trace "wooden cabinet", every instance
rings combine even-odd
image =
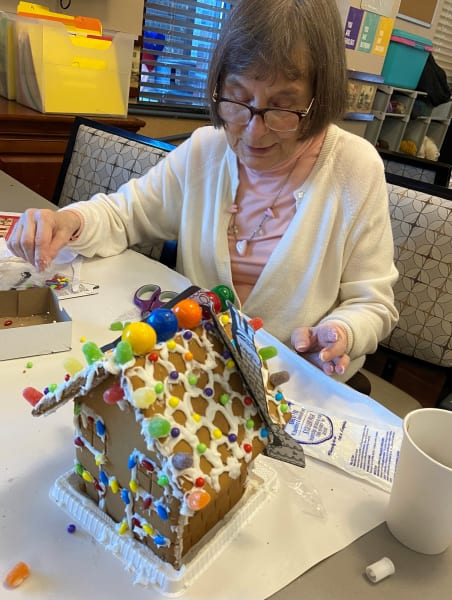
[[[11,101],[0,97],[0,169],[13,177],[45,198],[51,200],[75,116],[62,114],[43,114]],[[145,121],[135,117],[102,117],[95,115],[92,119],[135,132],[145,126]]]

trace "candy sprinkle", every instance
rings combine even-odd
[[[8,587],[13,588],[20,586],[23,582],[30,574],[30,569],[28,565],[24,562],[18,562],[8,573],[5,578],[5,583]]]
[[[70,523],[67,527],[67,531],[70,535],[71,534],[75,533],[76,529],[76,525],[72,523]]]

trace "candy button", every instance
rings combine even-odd
[[[153,327],[156,332],[158,342],[166,341],[172,338],[177,331],[179,326],[178,319],[175,313],[171,309],[163,308],[158,308],[151,312],[151,313],[146,320],[149,325]]]

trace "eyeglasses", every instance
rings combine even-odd
[[[216,99],[215,95],[213,99],[218,106],[218,113],[225,123],[232,125],[247,126],[256,114],[262,117],[267,128],[276,132],[287,133],[296,131],[302,119],[308,116],[314,101],[313,97],[307,109],[303,110],[296,110],[269,108],[258,109],[244,103],[221,97]]]

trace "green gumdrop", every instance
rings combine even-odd
[[[277,356],[278,352],[276,348],[273,346],[266,346],[268,347],[263,347],[258,350],[258,352],[262,360],[265,361],[274,357]]]
[[[119,321],[117,321],[110,324],[110,330],[115,331],[119,331],[123,330],[123,323]]]
[[[115,349],[115,361],[119,364],[124,364],[132,360],[134,356],[131,344],[127,341],[120,341],[117,345]]]
[[[148,431],[151,437],[155,438],[159,438],[167,436],[170,432],[171,426],[170,422],[165,419],[161,417],[154,417],[149,421],[148,426]]]
[[[88,364],[90,365],[103,358],[103,354],[99,347],[93,342],[86,342],[82,347],[82,351],[85,357]]]

